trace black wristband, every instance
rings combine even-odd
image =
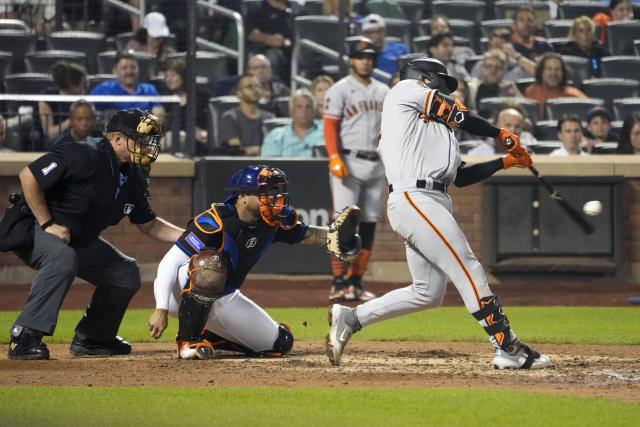
[[[41,225],[42,230],[45,230],[49,227],[54,224],[54,219],[52,218],[50,219]]]

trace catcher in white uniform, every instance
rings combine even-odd
[[[179,318],[179,329],[175,338],[179,359],[209,359],[215,357],[215,349],[235,351],[254,356],[281,356],[289,352],[293,344],[293,336],[288,325],[276,322],[261,308],[241,293],[239,289],[250,269],[273,242],[318,244],[326,247],[333,254],[349,262],[358,256],[361,238],[355,233],[360,216],[359,208],[352,206],[345,208],[329,228],[309,226],[298,221],[295,209],[288,204],[287,182],[286,175],[279,169],[261,165],[244,168],[233,175],[230,181],[229,195],[223,203],[216,203],[190,221],[185,231],[160,262],[154,286],[156,309],[148,322],[152,337],[159,338],[167,326],[167,314]]]
[[[362,252],[353,264],[348,267],[338,259],[332,258],[333,285],[329,296],[329,300],[371,300],[376,296],[363,287],[361,280],[366,270],[374,240],[375,228],[381,212],[385,187],[384,169],[376,151],[380,125],[383,101],[389,89],[388,86],[371,78],[377,59],[378,53],[369,39],[362,37],[349,42],[348,51],[350,68],[349,75],[340,80],[330,87],[325,94],[323,124],[325,142],[329,160],[330,181],[332,193],[334,214],[349,205],[358,205],[362,210],[362,222],[359,228],[359,233],[362,239]]]
[[[451,212],[451,200],[445,191],[451,183],[459,187],[479,182],[500,170],[514,166],[527,167],[532,164],[531,156],[520,145],[517,137],[504,129],[500,129],[474,114],[449,94],[457,88],[457,80],[447,74],[447,69],[440,61],[420,57],[408,63],[401,72],[401,81],[390,91],[385,100],[378,151],[384,164],[390,190],[387,211],[391,227],[405,239],[407,261],[414,281],[409,287],[397,289],[353,309],[335,304],[329,311],[330,332],[326,341],[326,349],[331,364],[338,365],[351,334],[373,323],[441,305],[445,294],[447,278],[451,279],[461,296],[467,309],[486,331],[495,348],[494,367],[501,369],[534,369],[548,367],[550,359],[522,343],[513,332],[497,298],[490,290],[482,268]],[[461,162],[458,144],[453,129],[458,127],[480,136],[495,138],[502,143],[508,155],[494,160],[469,166]]]

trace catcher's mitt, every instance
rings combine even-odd
[[[361,247],[361,239],[356,230],[360,222],[361,215],[361,211],[359,207],[352,205],[342,210],[329,227],[327,235],[327,251],[341,260],[341,261],[349,263],[354,261],[360,253]]]

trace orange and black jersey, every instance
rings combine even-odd
[[[282,242],[291,244],[298,243],[303,240],[308,226],[299,222],[293,228],[285,230],[277,226],[270,226],[263,221],[256,223],[247,223],[239,219],[236,210],[232,205],[222,203],[212,204],[211,208],[199,214],[189,222],[183,235],[176,241],[176,245],[187,255],[191,256],[199,252],[204,247],[212,248],[227,254],[230,264],[225,292],[230,292],[240,287],[249,271],[262,255],[272,242]]]

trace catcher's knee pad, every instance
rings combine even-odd
[[[293,334],[291,333],[289,325],[281,321],[278,328],[278,336],[275,340],[273,350],[265,352],[263,352],[263,356],[274,357],[278,357],[282,356],[286,354],[290,351],[293,346],[294,340]]]
[[[361,222],[359,225],[359,235],[361,236],[362,244],[362,249],[371,250],[373,246],[375,234],[376,224],[375,222]]]
[[[480,301],[481,309],[471,314],[480,322],[484,321],[483,326],[486,332],[495,339],[498,345],[502,348],[508,347],[512,340],[512,336],[509,322],[503,311],[500,303],[495,295],[482,298]]]

